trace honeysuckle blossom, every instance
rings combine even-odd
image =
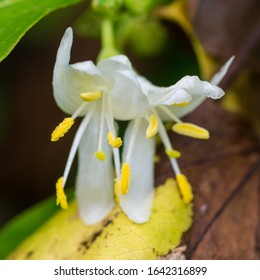
[[[116,172],[116,185],[121,187],[123,194],[127,192],[130,176],[133,180],[135,172],[132,173],[127,163],[122,164],[122,173],[118,148],[123,144],[121,138],[117,137],[117,128],[113,119],[128,120],[144,115],[150,106],[147,97],[143,94],[142,89],[127,57],[122,55],[102,60],[95,66],[91,60],[69,65],[73,35],[72,29],[68,28],[63,37],[58,50],[53,77],[54,98],[61,109],[71,115],[58,125],[52,134],[52,141],[56,141],[66,133],[73,124],[76,117],[82,115],[83,119],[76,133],[63,175],[57,182],[56,186],[57,192],[57,203],[63,208],[67,208],[66,196],[63,191],[77,149],[79,154],[76,184],[76,197],[81,218],[88,224],[93,224],[103,219],[114,206],[114,171],[112,159],[113,155]],[[147,166],[147,168],[152,168],[152,159]],[[126,146],[129,141],[130,150],[133,142],[126,140]]]
[[[143,77],[139,76],[139,81],[143,90],[144,95],[147,96],[149,103],[149,109],[143,117],[132,120],[126,131],[127,138],[131,135],[132,142],[135,143],[132,153],[135,155],[129,165],[139,176],[130,181],[129,191],[126,195],[122,195],[121,202],[121,207],[124,211],[128,212],[131,219],[134,220],[140,219],[140,213],[142,213],[142,221],[148,220],[152,206],[153,182],[153,171],[142,168],[147,164],[148,157],[143,158],[140,155],[137,160],[136,155],[149,154],[149,160],[153,159],[155,148],[155,141],[149,143],[147,139],[151,140],[158,132],[165,148],[165,151],[169,158],[173,169],[175,173],[179,188],[183,198],[184,202],[189,203],[193,197],[191,187],[186,177],[181,171],[176,159],[181,155],[179,151],[174,150],[162,121],[174,121],[175,123],[171,129],[176,132],[184,135],[202,139],[209,139],[209,133],[206,129],[190,123],[184,123],[179,119],[193,110],[208,97],[215,99],[221,98],[224,94],[223,90],[217,86],[226,73],[234,58],[233,56],[227,62],[212,79],[211,82],[202,81],[196,76],[186,76],[172,86],[164,88],[156,86]],[[123,161],[127,162],[128,147],[123,147]],[[139,210],[137,212],[130,211],[131,208]],[[143,185],[147,187],[140,193]],[[142,205],[142,201],[147,202]]]
[[[76,195],[80,217],[88,224],[95,224],[104,218],[114,206],[116,200],[129,218],[135,222],[142,223],[149,219],[153,200],[154,182],[153,162],[155,151],[155,136],[158,131],[165,147],[165,151],[171,161],[183,199],[187,203],[191,201],[192,197],[191,187],[186,178],[181,172],[176,159],[180,156],[179,152],[173,149],[163,124],[164,120],[173,120],[176,124],[172,127],[175,132],[190,136],[207,139],[209,135],[207,130],[191,124],[183,123],[179,118],[190,112],[207,97],[220,98],[225,93],[216,85],[225,74],[232,60],[228,62],[214,78],[211,82],[202,81],[196,76],[186,76],[174,85],[166,88],[157,87],[144,78],[135,73],[127,57],[123,55],[116,56],[99,61],[96,66],[90,60],[69,65],[72,42],[72,31],[70,27],[65,32],[58,51],[54,71],[53,80],[54,96],[58,105],[62,110],[71,115],[58,125],[52,134],[52,141],[56,141],[66,133],[74,123],[75,118],[79,116],[84,117],[75,136],[63,175],[57,182],[57,202],[63,209],[68,207],[65,194],[63,190],[74,158],[77,151],[79,155],[76,185]],[[123,139],[122,165],[120,159],[119,148],[122,144],[122,140],[118,135],[116,120],[130,120]]]

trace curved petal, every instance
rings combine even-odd
[[[147,97],[149,101],[150,106],[167,105],[178,104],[186,102],[190,102],[192,100],[192,96],[187,91],[180,87],[174,85],[169,87],[159,87],[154,85],[145,78],[140,76],[137,78],[141,85],[143,92]]]
[[[202,81],[196,76],[185,76],[175,84],[169,87],[159,87],[155,86],[148,81],[142,77],[138,78],[144,92],[148,99],[151,106],[155,106],[164,104],[165,105],[170,105],[175,103],[177,104],[185,102],[190,102],[194,95],[200,95],[206,97],[210,97],[214,99],[220,98],[224,95],[224,91],[220,88],[206,81]]]
[[[173,87],[165,88],[161,88],[160,90],[156,91],[151,91],[148,93],[148,97],[149,103],[151,106],[166,105],[181,104],[179,103],[190,102],[192,99],[192,97],[188,92],[181,88],[179,88],[172,86]]]
[[[112,155],[112,151],[105,136],[102,142],[103,151],[106,153],[106,158],[103,162],[97,159],[94,154],[97,149],[97,142],[99,136],[100,120],[99,113],[95,112],[82,138],[79,148],[79,155],[78,170],[76,182],[76,197],[79,209],[79,215],[86,224],[94,224],[102,220],[114,206],[113,177]],[[107,125],[105,123],[104,131],[104,135],[107,135],[108,131]]]
[[[145,131],[148,125],[147,121],[144,119],[137,119],[130,122],[127,128],[124,139],[123,162],[127,162],[130,166],[130,183],[129,192],[125,195],[120,195],[120,205],[123,210],[130,219],[137,223],[143,223],[149,220],[153,200],[154,188],[154,174],[153,170],[154,166],[155,140],[154,138],[146,139]]]
[[[226,74],[233,61],[235,58],[235,56],[232,56],[221,68],[212,78],[210,81],[210,83],[215,84],[213,85],[218,85]]]
[[[146,113],[149,108],[149,105],[147,97],[143,93],[140,85],[134,72],[130,70],[123,70],[116,73],[115,81],[112,89],[110,93],[111,98],[112,102],[113,112],[115,119],[122,120],[129,120],[138,117],[142,116]]]
[[[97,91],[106,85],[102,74],[93,63],[94,62],[89,61],[73,64],[75,65],[69,65],[70,57],[70,53],[72,45],[73,37],[72,29],[68,28],[65,32],[60,44],[57,54],[55,65],[54,67],[53,80],[54,98],[60,108],[64,111],[69,114],[73,114],[82,102],[80,97],[80,93],[84,92],[93,91]]]
[[[201,95],[206,97],[210,97],[214,99],[216,99],[220,98],[224,95],[224,91],[221,88],[206,81],[201,81],[198,76],[186,76],[181,79],[181,80],[177,82],[174,86],[175,87],[181,88],[187,91],[188,93],[197,95]]]

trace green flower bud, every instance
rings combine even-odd
[[[106,16],[111,16],[116,15],[119,11],[122,5],[122,1],[124,0],[92,0],[92,6],[94,10]]]

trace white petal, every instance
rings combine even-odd
[[[173,85],[169,87],[159,87],[154,85],[146,79],[143,77],[138,77],[138,79],[140,83],[144,93],[147,97],[149,101],[150,106],[167,105],[178,104],[186,102],[190,102],[192,98],[191,94],[190,94],[180,86]]]
[[[72,29],[68,28],[65,32],[60,44],[58,51],[54,68],[53,81],[54,97],[59,107],[64,111],[69,114],[73,114],[82,102],[80,97],[80,93],[84,92],[93,91],[97,91],[101,89],[106,84],[103,77],[101,73],[94,64],[90,61],[79,63],[73,65],[69,65],[70,57],[70,53],[72,44],[73,36]]]
[[[151,91],[155,92],[160,90],[160,87],[157,86],[151,83],[149,80],[142,76],[138,76],[138,80],[142,88],[144,94],[147,95]]]
[[[180,118],[190,113],[198,107],[206,98],[205,96],[195,95],[193,95],[192,98],[192,100],[188,105],[179,107],[176,106],[168,107],[172,112],[175,116]],[[165,122],[165,119],[164,120]]]
[[[137,117],[142,116],[146,113],[149,107],[148,99],[143,93],[140,85],[134,72],[130,70],[124,70],[117,72],[115,78],[115,82],[111,91],[110,94],[112,100],[113,114],[115,119],[122,120],[129,120]]]
[[[114,80],[115,78],[116,73],[119,71],[125,70],[129,70],[133,71],[132,66],[128,58],[124,55],[117,55],[119,56],[114,56],[107,59],[102,60],[98,62],[97,66],[98,68],[103,74],[106,77],[110,80]]]
[[[120,195],[120,205],[123,210],[130,219],[137,223],[143,223],[149,220],[151,212],[154,190],[154,170],[153,172],[154,165],[155,141],[154,137],[150,139],[146,139],[145,131],[148,125],[145,119],[137,119],[130,122],[127,128],[124,139],[123,162],[129,162],[131,172],[130,177],[130,185],[129,192],[125,195]]]
[[[209,96],[207,97],[218,98],[222,97],[224,92],[218,87],[216,87],[213,85],[217,85],[220,82],[227,72],[235,57],[233,55],[225,64],[220,70],[219,72],[214,75],[210,82],[211,86],[209,87],[213,86],[213,95],[214,96]],[[206,99],[207,94],[206,92],[205,96],[201,95],[193,95],[190,104],[184,107],[172,107],[171,110],[177,117],[181,117],[191,112],[195,109]],[[203,81],[199,81],[196,77],[197,83],[199,83]],[[206,91],[206,86],[202,92],[202,93]],[[217,88],[217,89],[214,95],[214,89]],[[207,82],[202,82],[206,83],[207,86]],[[201,86],[197,87],[200,88],[200,87]]]
[[[221,68],[212,78],[210,82],[215,85],[218,85],[223,78],[226,74],[235,57],[236,56],[232,56]]]
[[[201,81],[198,76],[185,76],[173,86],[180,88],[181,88],[188,92],[190,94],[201,95],[206,97],[210,97],[214,99],[216,99],[220,98],[224,95],[224,91],[220,88],[206,81]]]
[[[73,40],[73,32],[71,27],[67,28],[62,38],[60,45],[58,49],[56,60],[56,64],[58,67],[62,67],[63,66],[68,65],[68,64],[70,60],[70,52]]]
[[[114,183],[113,178],[112,153],[111,147],[109,145],[105,136],[102,142],[103,151],[106,153],[106,158],[103,162],[97,159],[94,154],[97,149],[97,144],[99,135],[100,119],[98,111],[93,116],[82,138],[79,148],[79,155],[78,170],[76,184],[76,197],[78,204],[80,216],[86,224],[94,224],[102,220],[110,211],[114,205],[114,196],[113,187]],[[108,132],[108,129],[105,123],[104,135],[106,136]]]

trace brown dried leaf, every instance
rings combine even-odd
[[[180,161],[183,172],[187,175],[193,186],[194,194],[194,220],[192,228],[186,236],[187,252],[187,258],[196,259],[259,259],[260,213],[259,202],[260,198],[259,171],[260,162],[259,147],[251,126],[247,120],[238,115],[227,112],[211,101],[206,101],[201,107],[187,117],[186,120],[206,127],[211,133],[211,139],[207,141],[193,139],[171,134],[171,139],[177,149],[181,151],[183,156]],[[163,160],[157,166],[156,185],[168,177],[173,175],[169,162],[163,154],[163,148],[159,146],[159,151]]]

